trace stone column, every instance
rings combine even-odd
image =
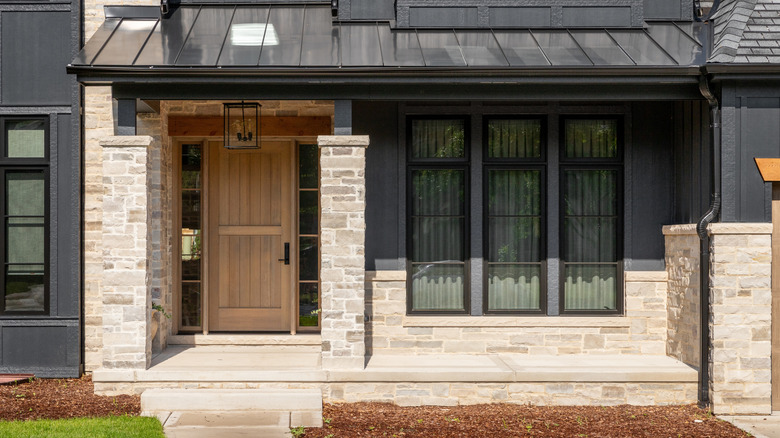
[[[771,414],[771,241],[772,223],[717,223],[710,226],[711,246],[711,262],[710,331],[712,346],[710,361],[710,390],[713,412],[717,414]]]
[[[149,366],[151,358],[150,324],[151,310],[151,274],[150,261],[151,251],[149,225],[151,216],[150,205],[151,175],[148,158],[153,139],[148,136],[114,136],[101,140],[103,164],[103,229],[102,233],[104,274],[102,284],[103,316],[103,368],[144,369]]]
[[[365,206],[365,152],[369,142],[368,136],[319,136],[320,155],[321,207],[320,221],[321,231],[321,293],[322,325],[321,329],[322,347],[322,369],[363,369],[365,359]]]
[[[667,312],[667,333],[666,354],[679,360],[690,366],[698,369],[700,365],[700,274],[700,240],[696,230],[696,224],[665,225],[662,230],[665,237],[665,257],[666,271],[668,275]]]

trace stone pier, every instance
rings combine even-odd
[[[365,207],[365,152],[369,142],[368,136],[319,136],[318,143],[320,148],[321,208],[320,220],[321,232],[321,254],[322,368],[326,370],[333,369],[363,369],[365,359]]]

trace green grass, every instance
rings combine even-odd
[[[0,437],[29,438],[37,437],[56,438],[84,437],[95,438],[131,438],[164,437],[162,425],[156,418],[146,417],[114,416],[110,417],[62,419],[58,420],[46,420],[16,421],[10,422],[0,421]]]

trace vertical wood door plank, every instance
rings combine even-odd
[[[211,205],[219,206],[218,211],[208,213],[216,220],[210,221],[212,259],[218,264],[211,264],[211,293],[215,294],[209,317],[217,322],[214,331],[288,331],[290,327],[291,284],[292,266],[277,260],[284,257],[284,242],[291,242],[293,227],[292,185],[293,142],[264,142],[261,149],[249,151],[228,151],[219,144],[211,150],[214,160],[209,166],[214,177],[210,181]]]

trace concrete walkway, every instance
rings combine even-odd
[[[751,434],[756,438],[780,438],[780,411],[774,411],[771,416],[717,416],[722,420],[727,421],[733,424],[737,427]]]
[[[277,413],[247,412],[230,413],[226,412],[217,413],[211,412],[174,412],[158,415],[158,419],[163,423],[165,436],[171,438],[205,438],[209,437],[242,438],[246,437],[269,438],[288,438],[292,436],[289,426],[289,418],[284,418]]]

